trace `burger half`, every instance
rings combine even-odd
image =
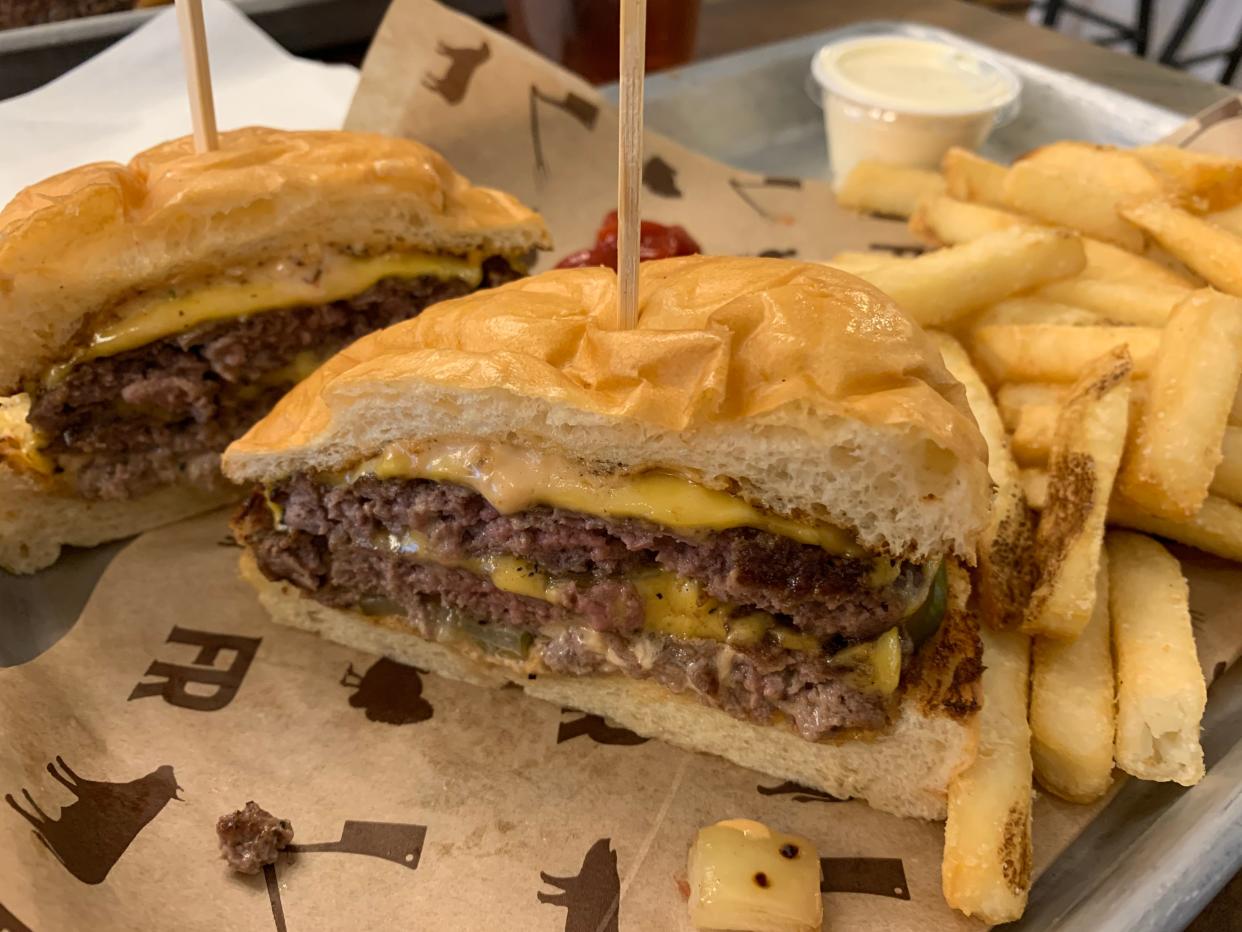
[[[233,523],[244,550],[242,570],[276,620],[454,678],[482,684],[517,684],[535,697],[605,716],[632,730],[899,814],[943,818],[947,783],[974,755],[980,645],[966,603],[977,536],[986,519],[990,493],[985,447],[964,398],[927,337],[881,293],[851,276],[820,266],[782,260],[690,257],[643,264],[638,328],[618,331],[616,275],[605,269],[560,270],[438,305],[419,318],[360,339],[296,388],[224,455],[227,475],[260,484]]]
[[[507,194],[472,186],[435,153],[414,141],[343,132],[292,132],[251,128],[221,135],[219,150],[196,154],[189,139],[178,139],[139,154],[129,164],[97,163],[74,169],[25,189],[0,213],[0,567],[29,572],[54,561],[63,543],[85,545],[124,536],[209,508],[238,494],[219,476],[218,456],[293,385],[329,356],[365,333],[413,316],[431,303],[522,276],[534,249],[549,245],[542,219]]]

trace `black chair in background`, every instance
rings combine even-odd
[[[1223,59],[1223,66],[1216,79],[1223,84],[1232,84],[1242,57],[1242,22],[1231,46],[1207,52],[1183,55],[1182,48],[1207,5],[1208,0],[1186,0],[1185,6],[1169,38],[1159,56],[1160,63],[1181,69],[1204,62]]]
[[[1068,14],[1111,29],[1113,33],[1093,40],[1096,45],[1109,46],[1125,43],[1136,56],[1145,57],[1149,46],[1154,0],[1137,0],[1134,21],[1130,23],[1115,20],[1079,4],[1056,0],[1044,0],[1042,22],[1045,27],[1056,29],[1062,14]],[[1207,0],[1196,0],[1201,3]]]

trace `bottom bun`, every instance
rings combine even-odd
[[[483,686],[514,684],[536,698],[602,716],[645,737],[657,738],[679,747],[717,755],[745,767],[839,797],[864,799],[876,809],[907,817],[945,819],[948,784],[973,759],[978,738],[974,720],[979,663],[978,639],[973,630],[965,615],[964,573],[958,572],[956,591],[950,579],[950,611],[938,635],[919,654],[937,662],[934,675],[922,675],[917,664],[894,723],[886,731],[822,742],[805,741],[788,727],[758,725],[743,721],[653,683],[617,675],[567,676],[540,674],[534,679],[502,665],[484,662],[452,646],[422,639],[394,616],[376,617],[323,605],[288,583],[267,580],[248,551],[241,558],[241,575],[256,588],[261,603],[276,622],[313,632],[333,641],[447,677]]]
[[[138,498],[121,500],[88,500],[49,491],[37,478],[16,471],[0,461],[0,569],[22,574],[35,572],[56,562],[63,546],[90,546],[126,537],[205,512],[237,499],[240,493],[233,486],[210,491],[180,486],[167,487]]]

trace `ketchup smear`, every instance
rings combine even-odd
[[[667,226],[651,221],[642,221],[640,228],[640,261],[698,254],[701,250],[699,244],[679,225]],[[597,233],[594,246],[568,254],[558,263],[556,268],[604,266],[617,270],[618,214],[613,210],[605,218]]]

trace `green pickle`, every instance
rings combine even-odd
[[[904,622],[906,631],[916,648],[932,636],[938,629],[945,613],[947,605],[947,573],[943,562],[939,567],[934,578],[927,597],[924,601]]]

